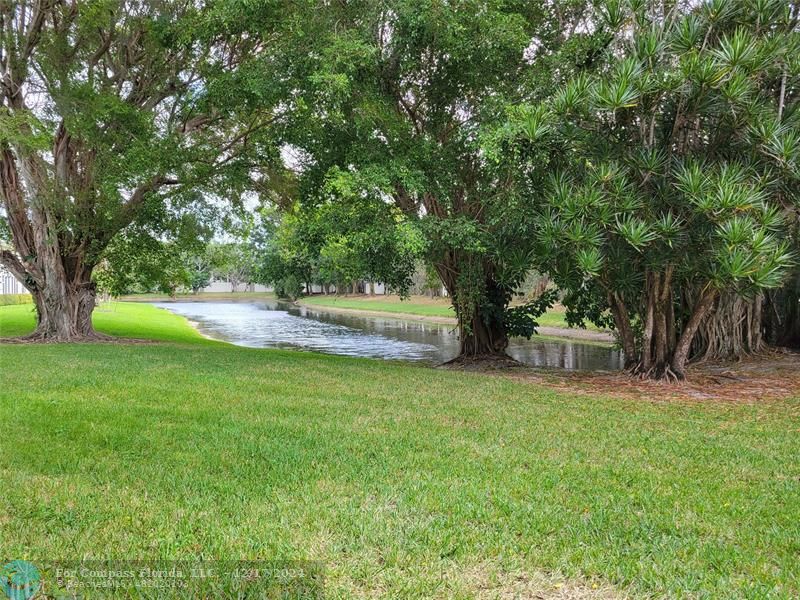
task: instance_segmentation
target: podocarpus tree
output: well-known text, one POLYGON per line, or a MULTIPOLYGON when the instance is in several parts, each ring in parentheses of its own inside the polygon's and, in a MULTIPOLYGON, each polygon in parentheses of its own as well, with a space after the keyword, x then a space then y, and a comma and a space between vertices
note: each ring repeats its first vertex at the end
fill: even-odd
MULTIPOLYGON (((96 337, 90 321, 96 295, 91 273, 114 236, 133 223, 143 226, 163 209, 190 205, 195 195, 187 193, 205 186, 213 193, 236 194, 254 174, 255 165, 267 163, 272 149, 267 134, 277 100, 267 82, 270 65, 263 42, 240 36, 227 4, 201 9, 198 3, 178 1, 93 0, 77 1, 30 0, 0 2, 0 176, 3 211, 10 239, 0 245, 0 261, 32 292, 38 315, 36 339, 65 341, 96 337)), ((246 13, 236 17, 246 22, 246 13)))
MULTIPOLYGON (((553 127, 558 127, 577 157, 573 170, 554 178, 549 199, 541 209, 538 236, 543 266, 575 297, 590 295, 611 310, 630 370, 644 377, 683 378, 693 339, 722 292, 745 297, 781 285, 793 258, 786 239, 787 216, 797 209, 797 167, 800 156, 797 104, 798 65, 797 7, 774 1, 714 0, 694 6, 684 15, 677 6, 635 1, 629 4, 607 3, 605 17, 608 27, 620 31, 602 76, 576 78, 555 96, 551 104, 553 127)), ((525 120, 520 118, 516 126, 522 141, 525 120)))
POLYGON ((541 308, 508 310, 512 294, 531 264, 530 200, 514 194, 511 175, 486 158, 480 139, 482 129, 502 120, 507 102, 544 94, 560 78, 591 63, 597 38, 578 34, 585 2, 559 2, 550 5, 509 0, 486 0, 449 3, 436 0, 400 0, 384 3, 369 1, 321 4, 304 25, 310 32, 304 40, 303 62, 308 73, 297 83, 307 110, 299 112, 290 142, 301 150, 302 189, 317 190, 333 173, 349 172, 370 197, 381 196, 398 207, 411 219, 418 219, 427 242, 427 255, 448 291, 459 319, 462 356, 504 354, 510 334, 531 334, 531 316, 541 308))

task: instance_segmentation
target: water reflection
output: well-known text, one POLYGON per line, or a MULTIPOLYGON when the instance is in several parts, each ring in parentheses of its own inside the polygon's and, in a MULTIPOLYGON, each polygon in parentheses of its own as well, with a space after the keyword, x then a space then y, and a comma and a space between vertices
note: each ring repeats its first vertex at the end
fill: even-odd
MULTIPOLYGON (((200 330, 207 335, 242 346, 268 348, 292 348, 351 356, 439 363, 457 356, 459 344, 457 335, 452 326, 433 323, 369 316, 360 316, 327 311, 315 307, 297 306, 277 301, 255 301, 251 302, 191 302, 157 303, 162 307, 184 316, 197 323, 200 330)), ((526 364, 584 370, 617 370, 622 366, 621 353, 606 347, 567 341, 542 340, 535 337, 531 340, 513 339, 508 350, 510 355, 526 364)))

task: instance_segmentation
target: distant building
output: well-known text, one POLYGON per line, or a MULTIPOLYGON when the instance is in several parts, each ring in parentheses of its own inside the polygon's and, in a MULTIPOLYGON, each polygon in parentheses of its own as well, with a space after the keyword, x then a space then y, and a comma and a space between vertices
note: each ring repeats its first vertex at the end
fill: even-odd
POLYGON ((223 279, 215 279, 208 285, 200 290, 201 293, 208 292, 217 293, 246 292, 272 292, 273 290, 272 286, 265 286, 260 284, 244 283, 237 285, 235 290, 232 290, 232 286, 231 283, 223 279))
POLYGON ((30 292, 9 272, 4 267, 0 265, 0 294, 6 295, 7 294, 26 294, 30 292))

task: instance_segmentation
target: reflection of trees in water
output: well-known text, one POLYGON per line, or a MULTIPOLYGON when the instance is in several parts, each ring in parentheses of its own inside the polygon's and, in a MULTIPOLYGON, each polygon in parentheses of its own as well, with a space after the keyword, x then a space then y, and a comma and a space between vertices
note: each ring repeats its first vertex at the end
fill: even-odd
MULTIPOLYGON (((196 321, 204 332, 238 345, 256 347, 295 348, 341 355, 412 360, 437 364, 455 357, 459 350, 459 339, 453 327, 445 324, 338 313, 284 303, 263 301, 256 303, 237 302, 170 303, 162 306, 196 321)), ((568 341, 544 340, 534 337, 531 341, 514 339, 508 351, 515 358, 529 365, 591 370, 617 370, 622 366, 620 353, 610 348, 568 341)))

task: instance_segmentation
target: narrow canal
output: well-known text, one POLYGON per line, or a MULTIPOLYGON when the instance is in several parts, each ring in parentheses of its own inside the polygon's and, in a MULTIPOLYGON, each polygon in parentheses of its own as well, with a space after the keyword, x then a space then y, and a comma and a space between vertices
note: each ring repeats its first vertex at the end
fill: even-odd
MULTIPOLYGON (((458 338, 453 326, 385 317, 352 315, 270 300, 247 302, 183 302, 157 303, 161 307, 186 317, 197 324, 199 330, 210 337, 249 347, 298 349, 351 356, 415 361, 437 364, 454 357, 458 352, 458 338)), ((529 365, 555 367, 577 370, 616 370, 622 368, 622 354, 609 346, 534 336, 531 340, 513 339, 508 350, 511 356, 529 365)))

